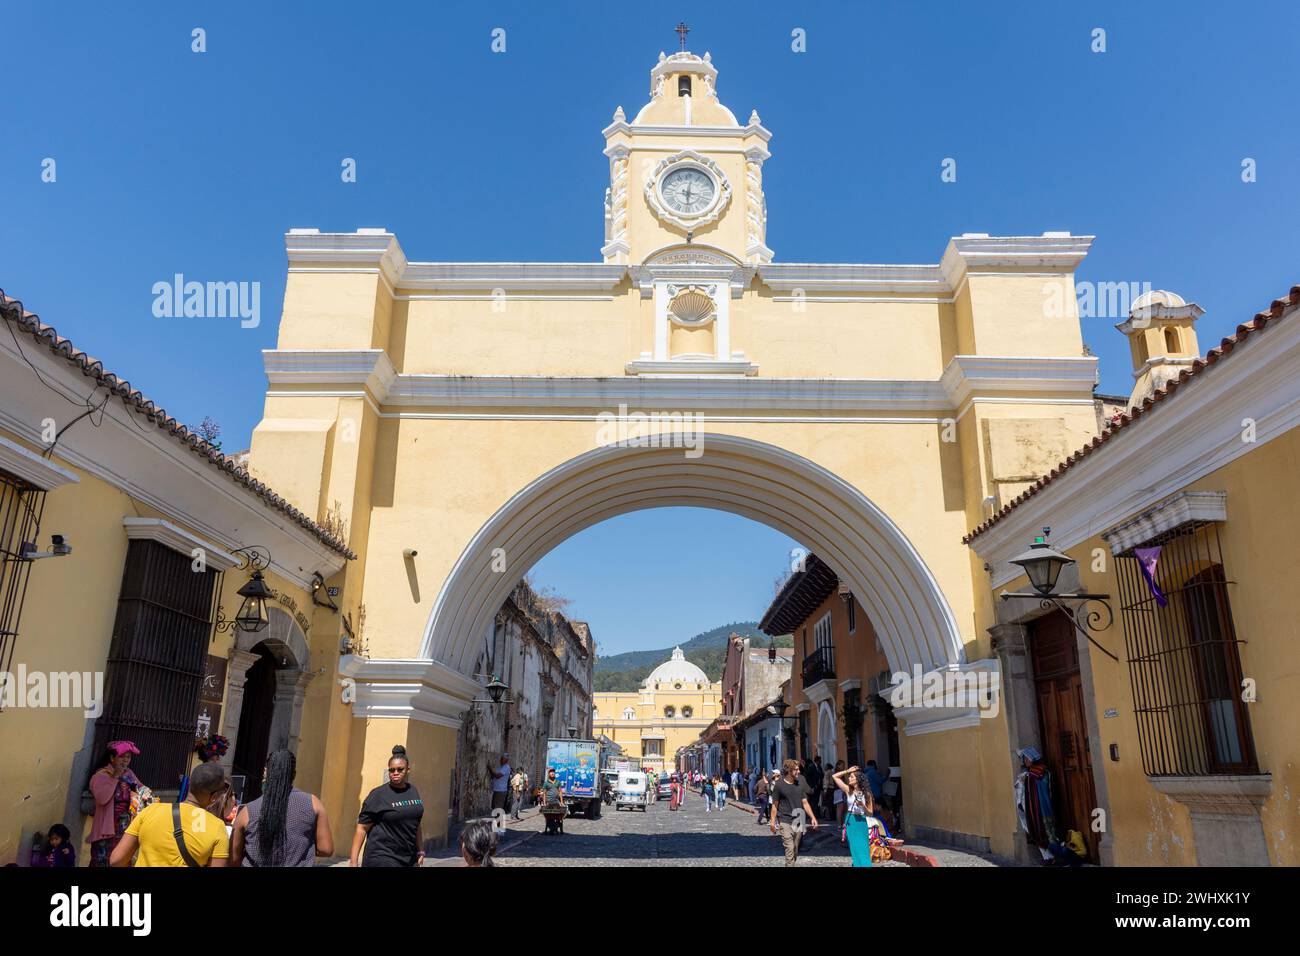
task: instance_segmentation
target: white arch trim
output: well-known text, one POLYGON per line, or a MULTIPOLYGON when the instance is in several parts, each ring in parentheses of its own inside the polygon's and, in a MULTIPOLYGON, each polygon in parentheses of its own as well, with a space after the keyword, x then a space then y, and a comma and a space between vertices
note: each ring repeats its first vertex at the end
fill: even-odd
MULTIPOLYGON (((963 643, 952 611, 934 577, 902 531, 862 493, 821 466, 777 446, 733 436, 706 433, 702 439, 703 457, 687 460, 682 446, 653 448, 601 447, 580 455, 542 475, 509 499, 469 542, 444 583, 431 612, 422 641, 420 655, 469 676, 480 637, 520 576, 562 541, 600 521, 644 508, 667 506, 711 507, 747 517, 777 529, 809 547, 849 585, 868 613, 893 671, 965 665, 963 643), (495 574, 490 568, 496 548, 504 549, 508 572, 495 574)), ((660 436, 661 445, 672 445, 667 436, 660 436)))

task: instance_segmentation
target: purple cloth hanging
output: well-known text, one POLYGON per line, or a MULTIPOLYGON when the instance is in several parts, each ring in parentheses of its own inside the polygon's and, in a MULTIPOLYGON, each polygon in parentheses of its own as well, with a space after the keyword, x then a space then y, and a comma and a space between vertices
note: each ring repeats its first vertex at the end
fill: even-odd
POLYGON ((1150 548, 1135 548, 1134 553, 1138 560, 1142 574, 1151 592, 1160 607, 1168 607, 1168 601, 1157 584, 1155 579, 1157 565, 1162 549, 1162 545, 1150 548))

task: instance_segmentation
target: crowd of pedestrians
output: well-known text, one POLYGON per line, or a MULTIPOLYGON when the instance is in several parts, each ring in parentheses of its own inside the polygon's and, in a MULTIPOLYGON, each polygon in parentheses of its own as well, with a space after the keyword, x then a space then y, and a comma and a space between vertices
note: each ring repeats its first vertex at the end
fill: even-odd
MULTIPOLYGON (((226 753, 225 739, 215 735, 196 743, 197 766, 182 779, 177 803, 160 803, 129 767, 140 751, 131 741, 111 741, 101 766, 91 775, 88 787, 95 804, 90 836, 90 866, 240 867, 305 867, 334 854, 334 842, 326 810, 318 797, 293 786, 297 760, 290 750, 275 751, 267 758, 261 796, 239 807, 221 757, 226 753)), ((725 811, 728 798, 753 804, 756 824, 767 826, 781 841, 786 865, 796 865, 803 836, 834 821, 856 867, 865 867, 889 858, 890 850, 902 843, 891 835, 883 799, 886 777, 871 760, 865 768, 823 762, 819 755, 810 761, 785 760, 780 771, 736 770, 709 775, 697 771, 670 774, 671 811, 682 809, 691 790, 699 791, 706 813, 725 811)), ((350 867, 412 867, 424 864, 423 799, 410 779, 411 765, 404 747, 397 745, 388 761, 386 782, 372 790, 361 804, 348 863, 350 867)), ((529 791, 529 775, 510 766, 508 754, 502 754, 496 767, 489 764, 493 810, 501 809, 517 821, 529 791)), ((498 840, 493 820, 476 820, 462 827, 458 847, 466 866, 493 866, 498 840)), ((32 843, 32 867, 75 867, 76 853, 68 827, 56 823, 32 843)), ((551 767, 536 796, 542 805, 563 802, 563 788, 551 767)))

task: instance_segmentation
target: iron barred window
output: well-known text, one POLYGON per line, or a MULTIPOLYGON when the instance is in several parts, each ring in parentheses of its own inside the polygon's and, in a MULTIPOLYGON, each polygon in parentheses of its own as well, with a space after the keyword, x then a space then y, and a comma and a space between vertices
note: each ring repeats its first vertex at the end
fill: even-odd
POLYGON ((220 573, 214 570, 193 571, 190 558, 153 541, 132 539, 129 544, 105 676, 105 706, 96 726, 95 751, 97 757, 109 741, 128 738, 140 748, 141 754, 133 760, 132 770, 151 789, 174 790, 187 767, 195 736, 197 707, 220 589, 220 573))
POLYGON ((1190 522, 1154 538, 1135 549, 1161 548, 1155 560, 1154 582, 1168 603, 1162 606, 1148 584, 1134 548, 1117 557, 1122 616, 1144 771, 1151 776, 1245 774, 1258 772, 1244 695, 1237 635, 1231 613, 1217 522, 1190 522))
POLYGON ((27 584, 33 561, 22 556, 23 544, 36 542, 46 495, 45 491, 5 471, 0 471, 0 673, 12 673, 12 659, 16 645, 27 584))

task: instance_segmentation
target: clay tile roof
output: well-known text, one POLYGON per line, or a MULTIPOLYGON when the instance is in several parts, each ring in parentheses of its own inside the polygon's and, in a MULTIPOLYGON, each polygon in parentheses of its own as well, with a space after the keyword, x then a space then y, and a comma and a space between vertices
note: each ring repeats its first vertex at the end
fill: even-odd
POLYGON ((23 332, 106 389, 129 409, 137 412, 185 446, 193 453, 260 498, 265 504, 287 516, 331 549, 350 560, 357 556, 346 544, 317 524, 266 485, 254 478, 232 457, 226 455, 168 415, 164 409, 146 397, 126 380, 105 369, 102 362, 78 349, 51 326, 41 322, 38 316, 25 310, 21 302, 0 290, 0 314, 13 330, 23 332))
POLYGON ((1075 452, 996 513, 974 529, 961 540, 969 545, 975 538, 988 530, 1078 462, 1082 460, 1113 439, 1116 434, 1132 426, 1163 402, 1169 400, 1178 390, 1201 374, 1209 367, 1217 364, 1249 337, 1262 331, 1300 303, 1300 285, 1293 285, 1287 296, 1274 300, 1266 310, 1257 313, 1251 322, 1237 326, 1235 333, 1223 339, 1217 347, 1209 351, 1203 360, 1199 359, 1130 412, 1121 412, 1103 432, 1075 452))

